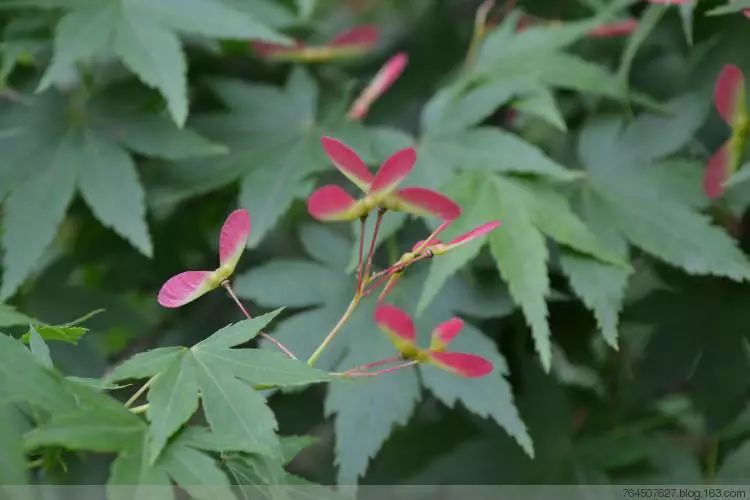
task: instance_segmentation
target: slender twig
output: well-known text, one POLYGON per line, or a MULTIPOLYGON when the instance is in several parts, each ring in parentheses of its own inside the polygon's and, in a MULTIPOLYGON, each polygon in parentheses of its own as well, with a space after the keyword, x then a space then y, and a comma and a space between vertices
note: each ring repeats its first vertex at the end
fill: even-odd
POLYGON ((227 292, 233 300, 247 319, 252 319, 252 317, 232 289, 231 284, 227 279, 220 284, 227 290, 227 292))
POLYGON ((451 224, 452 220, 448 220, 443 222, 425 239, 422 242, 414 251, 416 253, 420 253, 431 244, 432 244, 438 235, 447 227, 451 224))
POLYGON ((333 328, 327 335, 318 347, 313 353, 307 361, 308 365, 313 366, 322 354, 325 349, 335 337, 343 327, 351 316, 361 300, 361 294, 357 291, 348 306, 344 313, 333 328))
MULTIPOLYGON (((471 41, 469 46, 464 64, 465 71, 468 71, 473 65, 476 59, 480 44, 486 34, 487 29, 486 26, 488 14, 494 6, 495 2, 494 0, 485 0, 479 7, 476 12, 474 22, 474 30, 471 41)), ((510 4, 515 4, 515 0, 511 0, 510 4)))
MULTIPOLYGON (((229 295, 240 309, 247 319, 252 319, 252 317, 234 292, 229 281, 225 280, 221 285, 226 289, 229 295)), ((265 332, 262 331, 258 334, 263 338, 271 342, 275 345, 289 357, 293 359, 297 359, 295 355, 279 341, 265 332)))
POLYGON ((433 257, 432 251, 428 251, 419 254, 410 261, 403 263, 398 263, 382 271, 373 274, 369 280, 368 278, 368 283, 373 283, 362 293, 363 297, 368 296, 390 278, 397 273, 402 273, 410 266, 422 260, 428 259, 433 257))
POLYGON ((393 356, 391 357, 365 364, 359 366, 345 371, 344 374, 348 374, 354 372, 361 372, 386 364, 388 364, 403 360, 402 356, 393 356))
MULTIPOLYGON (((370 273, 371 268, 377 242, 378 235, 382 221, 384 215, 387 209, 379 208, 368 252, 367 259, 363 275, 366 278, 370 273)), ((367 285, 364 279, 360 287, 360 291, 367 285)))
MULTIPOLYGON (((395 271, 399 270, 400 265, 401 264, 397 263, 389 267, 378 272, 372 274, 368 280, 368 283, 371 283, 379 279, 384 277, 386 278, 390 276, 395 271)), ((374 286, 376 285, 371 285, 374 286)))
MULTIPOLYGON (((367 285, 377 242, 377 238, 386 209, 378 207, 378 211, 364 269, 361 275, 362 278, 357 287, 355 294, 344 313, 333 328, 326 336, 307 361, 308 365, 313 366, 317 361, 327 347, 341 330, 346 323, 350 318, 359 304, 363 296, 363 290, 367 285)), ((361 227, 361 243, 364 232, 364 222, 361 227)))
POLYGON ((340 375, 346 377, 374 377, 382 375, 415 365, 420 362, 417 360, 413 360, 391 367, 373 372, 346 372, 340 375))
POLYGON ((396 275, 404 271, 405 267, 401 266, 400 268, 395 267, 389 268, 389 273, 382 276, 364 291, 363 292, 363 298, 368 296, 391 278, 396 275))
POLYGON ((431 251, 424 252, 428 246, 432 244, 436 238, 452 221, 449 220, 442 223, 418 246, 414 250, 412 253, 417 255, 410 260, 403 262, 399 261, 389 267, 371 275, 366 281, 367 285, 372 284, 365 290, 363 290, 362 295, 367 296, 370 294, 392 275, 398 272, 402 272, 411 265, 421 260, 434 257, 431 251))
POLYGON ((144 394, 157 378, 158 374, 153 376, 146 382, 126 401, 124 405, 125 408, 129 408, 142 394, 144 394))
POLYGON ((366 216, 362 216, 364 217, 360 217, 360 229, 358 251, 357 278, 357 290, 360 290, 362 286, 362 281, 364 276, 363 267, 364 264, 363 259, 364 241, 364 237, 366 221, 366 216))

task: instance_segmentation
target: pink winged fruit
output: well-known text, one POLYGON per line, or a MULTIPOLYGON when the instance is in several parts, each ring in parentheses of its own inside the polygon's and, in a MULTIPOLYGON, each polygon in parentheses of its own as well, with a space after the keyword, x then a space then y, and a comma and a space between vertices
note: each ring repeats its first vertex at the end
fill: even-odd
POLYGON ((589 31, 588 36, 592 38, 609 38, 630 35, 638 26, 638 21, 631 18, 630 18, 601 25, 589 31))
POLYGON ((364 118, 368 112, 372 104, 392 86, 400 76, 408 63, 408 58, 407 54, 402 52, 397 54, 390 58, 376 74, 354 102, 348 113, 348 117, 353 120, 360 120, 364 118))
POLYGON ((717 198, 723 194, 726 181, 739 167, 750 133, 750 121, 748 117, 745 80, 743 73, 736 65, 725 65, 716 82, 714 93, 714 103, 719 114, 722 118, 731 128, 731 136, 710 158, 704 174, 703 185, 705 193, 711 198, 717 198))
POLYGON ((243 209, 239 209, 234 211, 228 216, 221 229, 219 245, 219 261, 220 265, 215 271, 185 271, 170 278, 162 287, 158 295, 158 303, 168 308, 175 308, 187 304, 219 286, 231 276, 245 248, 251 229, 250 217, 248 211, 243 209))
POLYGON ((477 378, 485 376, 491 373, 493 369, 492 363, 483 357, 474 354, 446 351, 448 346, 464 326, 464 321, 456 317, 439 324, 432 332, 432 339, 429 349, 420 349, 416 343, 416 333, 412 319, 404 311, 390 304, 382 304, 375 310, 375 321, 377 325, 391 340, 398 351, 406 358, 422 361, 461 376, 471 378, 477 378))
POLYGON ((445 220, 451 220, 460 216, 460 207, 443 195, 429 189, 417 187, 397 188, 411 171, 416 161, 416 151, 410 147, 398 151, 388 158, 374 175, 355 151, 339 140, 329 137, 323 137, 322 142, 325 153, 337 169, 362 191, 365 195, 357 201, 342 188, 336 185, 326 185, 313 192, 307 203, 309 213, 315 218, 322 221, 335 221, 354 220, 365 216, 376 207, 422 216, 435 217, 445 220))
POLYGON ((288 46, 259 41, 252 41, 251 46, 260 57, 270 61, 309 62, 323 62, 333 60, 351 58, 361 55, 372 49, 377 44, 379 37, 379 29, 372 25, 362 25, 347 30, 337 35, 324 45, 308 45, 299 41, 292 45, 288 46))

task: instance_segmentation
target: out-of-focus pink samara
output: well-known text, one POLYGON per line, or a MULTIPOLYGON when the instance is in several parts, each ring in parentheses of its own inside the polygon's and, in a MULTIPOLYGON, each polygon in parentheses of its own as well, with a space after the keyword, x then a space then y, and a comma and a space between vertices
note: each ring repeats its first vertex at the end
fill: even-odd
POLYGON ((437 367, 461 376, 471 378, 477 378, 485 376, 491 373, 493 369, 492 363, 482 356, 466 353, 445 351, 447 347, 463 328, 464 322, 459 318, 455 317, 441 323, 433 330, 429 349, 424 350, 419 348, 416 343, 416 333, 412 319, 402 310, 395 306, 388 304, 382 304, 375 310, 375 321, 377 325, 391 340, 398 351, 406 358, 429 363, 437 367))
POLYGON ((351 28, 337 35, 324 45, 311 45, 298 41, 290 46, 258 41, 251 41, 251 47, 261 57, 270 61, 303 62, 325 62, 333 60, 351 58, 359 56, 373 49, 379 40, 380 33, 378 27, 371 25, 363 25, 351 28))
POLYGON ((592 38, 610 38, 629 35, 631 33, 637 28, 639 22, 635 19, 625 19, 623 20, 617 21, 610 23, 601 25, 589 31, 588 36, 592 38))
POLYGON ((168 308, 175 308, 186 304, 198 298, 208 292, 220 286, 222 282, 231 276, 245 248, 251 229, 250 216, 247 210, 239 209, 232 212, 227 218, 221 230, 219 245, 219 261, 220 265, 215 271, 185 271, 170 278, 162 287, 158 295, 158 303, 168 308))
POLYGON ((395 55, 388 60, 380 69, 354 102, 351 107, 348 113, 348 117, 353 120, 361 120, 365 117, 373 103, 391 87, 400 76, 408 63, 408 58, 407 54, 402 52, 395 55))
POLYGON ((714 103, 718 113, 731 128, 731 136, 712 156, 709 160, 704 174, 703 185, 705 193, 711 198, 717 198, 723 194, 726 181, 739 167, 750 133, 750 120, 748 116, 746 97, 746 85, 743 73, 736 65, 725 65, 716 82, 714 93, 714 103))

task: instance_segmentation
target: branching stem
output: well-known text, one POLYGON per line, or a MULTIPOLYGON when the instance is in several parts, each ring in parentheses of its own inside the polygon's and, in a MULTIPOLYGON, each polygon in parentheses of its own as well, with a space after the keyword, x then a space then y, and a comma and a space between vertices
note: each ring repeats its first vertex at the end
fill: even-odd
POLYGON ((379 208, 368 252, 366 265, 363 274, 364 278, 357 292, 361 293, 369 280, 366 280, 370 273, 374 256, 378 236, 383 217, 386 211, 385 209, 379 208))
MULTIPOLYGON (((247 319, 252 319, 252 317, 234 292, 229 281, 225 280, 222 285, 227 291, 229 295, 242 312, 247 319)), ((263 338, 271 342, 275 345, 291 359, 297 359, 295 355, 279 341, 265 332, 262 331, 258 334, 263 338)))
POLYGON ((393 356, 388 358, 387 358, 362 365, 351 369, 344 372, 345 375, 354 372, 361 372, 386 364, 394 363, 402 360, 403 358, 400 356, 393 356))
MULTIPOLYGON (((333 328, 326 336, 307 361, 308 365, 313 366, 318 360, 327 347, 333 340, 353 314, 363 297, 363 291, 369 281, 368 276, 369 276, 375 251, 379 231, 386 209, 379 208, 364 268, 359 274, 358 285, 356 291, 346 310, 333 328)), ((362 269, 362 252, 364 245, 364 234, 365 224, 363 219, 362 221, 360 235, 360 264, 357 269, 362 269)))
POLYGON ((139 397, 145 393, 154 382, 157 378, 158 374, 153 376, 146 382, 125 402, 124 407, 129 408, 139 397))
POLYGON ((344 372, 342 375, 345 377, 374 377, 397 371, 417 364, 420 362, 417 360, 411 360, 398 365, 373 372, 344 372))
POLYGON ((348 306, 346 310, 336 324, 313 353, 307 361, 308 365, 313 366, 317 361, 327 347, 343 327, 353 314, 361 299, 361 294, 357 291, 348 306))

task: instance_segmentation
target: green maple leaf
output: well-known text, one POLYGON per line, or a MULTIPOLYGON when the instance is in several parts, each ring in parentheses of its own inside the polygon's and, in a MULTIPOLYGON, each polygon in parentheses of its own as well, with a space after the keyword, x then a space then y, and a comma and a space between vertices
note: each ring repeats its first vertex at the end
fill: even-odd
POLYGON ((28 450, 50 445, 58 445, 73 449, 85 449, 101 451, 116 451, 129 444, 134 435, 145 429, 145 424, 140 418, 123 407, 121 403, 83 384, 64 378, 52 368, 48 350, 41 337, 33 332, 31 339, 31 350, 27 348, 18 340, 0 334, 0 342, 3 350, 0 356, 0 391, 4 400, 10 403, 25 403, 49 413, 50 418, 24 436, 24 445, 28 450))
POLYGON ((201 162, 183 162, 164 165, 154 176, 150 199, 153 205, 168 205, 240 180, 239 205, 249 209, 253 218, 253 230, 248 244, 252 247, 257 245, 295 200, 306 197, 314 187, 312 174, 333 169, 321 148, 320 139, 326 135, 333 135, 344 140, 361 152, 366 161, 371 161, 369 136, 362 125, 345 121, 345 108, 336 105, 328 115, 324 116, 319 106, 319 88, 308 72, 300 68, 295 68, 283 88, 227 79, 213 81, 211 87, 228 110, 199 116, 195 120, 195 126, 207 136, 229 147, 230 153, 215 162, 209 170, 201 162))
MULTIPOLYGON (((580 192, 581 212, 587 223, 608 246, 624 257, 629 254, 629 247, 634 246, 690 274, 723 276, 735 280, 750 279, 750 267, 747 260, 728 234, 714 225, 699 210, 707 205, 707 200, 700 187, 702 164, 692 161, 675 161, 667 158, 683 148, 703 122, 707 112, 707 101, 698 95, 687 95, 671 102, 671 116, 643 114, 627 126, 621 119, 597 118, 583 128, 579 142, 579 154, 589 174, 580 192)), ((585 258, 562 256, 562 269, 569 277, 573 288, 595 314, 606 339, 613 346, 616 342, 618 317, 625 295, 629 273, 585 258)))
POLYGON ((0 333, 0 390, 0 396, 6 401, 12 403, 25 403, 50 413, 65 413, 74 412, 77 407, 75 398, 65 385, 59 374, 39 364, 34 355, 26 348, 22 342, 0 333))
POLYGON ((21 336, 21 341, 28 342, 33 333, 36 333, 39 338, 49 341, 59 341, 71 344, 76 345, 82 337, 89 329, 79 325, 105 310, 102 309, 92 311, 77 319, 60 325, 50 325, 30 318, 22 324, 30 325, 30 329, 25 334, 21 336))
POLYGON ((16 413, 11 405, 4 402, 0 402, 0 439, 3 443, 4 449, 0 456, 0 483, 8 485, 12 484, 17 485, 26 484, 27 480, 26 459, 23 447, 21 436, 17 429, 17 420, 16 413))
MULTIPOLYGON (((228 450, 247 450, 247 442, 239 439, 231 427, 212 432, 205 428, 186 428, 167 443, 156 460, 151 459, 153 433, 146 421, 126 408, 118 401, 84 384, 63 378, 59 373, 36 362, 34 356, 21 342, 0 334, 0 393, 4 404, 25 403, 46 411, 50 416, 23 436, 23 447, 27 452, 46 447, 61 447, 70 450, 116 453, 108 483, 110 497, 115 498, 131 498, 139 486, 161 486, 159 494, 168 498, 172 493, 171 482, 176 483, 198 498, 204 498, 208 490, 201 488, 210 486, 211 497, 233 498, 228 489, 229 480, 212 453, 228 450)), ((219 346, 241 342, 253 336, 253 327, 248 321, 223 330, 206 340, 219 346)), ((275 363, 264 372, 263 361, 271 361, 266 356, 255 359, 262 364, 249 364, 247 368, 265 379, 274 378, 275 363)), ((130 373, 141 372, 142 368, 132 367, 150 365, 149 374, 157 367, 151 362, 145 364, 143 354, 137 362, 130 361, 130 373)), ((2 474, 14 474, 20 477, 15 469, 4 468, 2 474)), ((304 446, 303 442, 290 444, 292 450, 304 446)), ((164 350, 158 355, 150 355, 151 361, 161 357, 164 350)), ((7 445, 20 446, 21 440, 16 443, 8 441, 7 445)), ((2 406, 0 417, 4 418, 6 406, 2 406)), ((288 379, 291 373, 288 369, 282 376, 288 379)), ((273 463, 270 458, 265 458, 267 464, 273 463)), ((232 395, 241 399, 241 393, 232 395)), ((256 325, 264 322, 260 317, 256 325)), ((261 417, 254 411, 254 418, 261 417)))
POLYGON ((115 499, 124 499, 138 496, 141 488, 144 494, 152 494, 158 490, 160 497, 173 498, 174 493, 170 480, 184 488, 194 498, 234 498, 229 488, 230 484, 229 479, 213 456, 193 445, 187 432, 181 433, 167 446, 157 462, 152 464, 149 460, 148 436, 147 432, 143 432, 125 448, 121 450, 111 467, 108 483, 108 497, 115 499))
POLYGON ((151 240, 145 218, 145 195, 133 160, 125 148, 141 153, 172 157, 178 147, 196 155, 209 155, 221 152, 221 148, 192 132, 178 129, 166 118, 147 114, 142 110, 131 108, 124 114, 102 96, 83 106, 52 91, 33 100, 29 106, 10 106, 0 123, 3 132, 2 145, 6 153, 0 161, 0 198, 5 198, 3 220, 5 230, 2 236, 4 274, 0 297, 10 297, 34 269, 43 253, 53 240, 75 194, 79 193, 99 221, 119 234, 145 255, 150 256, 152 252, 151 240), (144 137, 145 132, 151 135, 150 139, 144 137))
POLYGON ((45 367, 50 369, 54 368, 49 349, 41 335, 32 327, 29 337, 29 346, 32 353, 40 364, 45 367))
MULTIPOLYGON (((628 280, 633 270, 628 268, 615 266, 592 259, 585 255, 564 249, 560 256, 560 268, 567 277, 574 292, 593 313, 600 331, 606 342, 614 348, 618 348, 618 337, 619 315, 625 299, 628 280)), ((624 260, 628 260, 629 255, 627 242, 621 234, 613 229, 609 221, 609 215, 603 207, 599 207, 589 200, 584 200, 579 209, 588 226, 596 236, 624 260)))
MULTIPOLYGON (((479 460, 494 471, 492 480, 498 483, 520 482, 524 484, 538 484, 542 483, 571 484, 586 477, 587 484, 603 477, 603 461, 586 460, 582 452, 588 437, 575 432, 574 424, 574 410, 562 386, 557 383, 551 375, 544 374, 534 359, 529 356, 521 365, 524 386, 518 398, 518 405, 529 427, 529 434, 533 437, 537 453, 533 458, 524 453, 512 440, 502 433, 486 430, 476 437, 467 439, 458 446, 443 454, 414 476, 407 478, 408 484, 425 484, 428 477, 441 477, 446 484, 474 484, 480 481, 481 472, 459 465, 470 460, 479 460)), ((608 446, 603 454, 614 453, 617 446, 608 446)))
MULTIPOLYGON (((290 307, 306 309, 279 323, 272 334, 300 356, 309 356, 345 310, 354 292, 352 277, 345 272, 351 245, 349 239, 318 226, 305 226, 301 239, 307 251, 317 261, 275 259, 238 277, 234 286, 238 294, 265 305, 286 304, 290 307), (300 283, 314 283, 314 286, 300 286, 300 283)), ((339 484, 356 483, 394 428, 407 422, 421 398, 420 384, 416 370, 406 369, 394 374, 361 381, 331 383, 325 405, 326 413, 334 418, 339 484)), ((474 349, 491 358, 497 367, 496 373, 480 381, 448 380, 431 367, 424 367, 424 385, 449 406, 460 403, 479 415, 492 418, 519 442, 528 453, 532 453, 532 445, 513 403, 512 394, 505 378, 507 371, 504 359, 490 342, 473 329, 467 328, 465 340, 468 349, 474 349)), ((373 320, 374 299, 362 303, 318 361, 320 366, 339 371, 394 355, 394 348, 375 326, 373 320)), ((506 315, 513 309, 508 296, 501 291, 477 291, 461 280, 453 279, 435 302, 434 308, 424 315, 424 332, 429 332, 445 314, 461 312, 481 317, 506 315)), ((422 275, 407 276, 393 294, 393 299, 402 303, 414 300, 422 283, 422 275)))
POLYGON ((429 101, 422 116, 422 129, 429 135, 448 135, 468 128, 483 121, 504 104, 535 114, 557 128, 566 129, 552 95, 552 89, 562 89, 594 94, 622 100, 632 97, 646 104, 654 104, 649 99, 634 93, 629 94, 619 78, 600 66, 563 50, 587 35, 593 28, 612 18, 630 2, 626 1, 612 3, 591 19, 544 26, 533 26, 521 31, 515 30, 519 19, 517 13, 506 16, 505 20, 487 35, 472 66, 455 81, 442 89, 429 101))
POLYGON ((249 385, 296 385, 331 380, 331 375, 310 367, 302 362, 290 359, 278 353, 263 350, 231 348, 250 340, 278 314, 280 310, 226 327, 190 348, 165 348, 152 353, 142 353, 125 362, 106 378, 108 382, 128 378, 156 377, 148 393, 149 406, 146 414, 150 422, 149 460, 152 464, 158 459, 168 439, 193 415, 202 399, 204 413, 212 429, 234 438, 245 450, 278 456, 280 452, 278 440, 275 433, 276 421, 262 395, 249 385))
POLYGON ((447 186, 458 171, 484 171, 504 173, 517 173, 534 175, 558 181, 569 181, 578 178, 580 174, 561 165, 550 158, 539 149, 513 134, 496 127, 477 127, 470 129, 445 133, 427 134, 422 138, 418 152, 418 162, 413 173, 409 178, 409 182, 418 185, 437 187, 447 186))
MULTIPOLYGON (((166 99, 169 112, 180 127, 185 122, 188 112, 187 81, 187 64, 178 33, 193 34, 217 38, 244 39, 253 38, 286 43, 286 38, 256 21, 252 15, 219 0, 167 0, 156 2, 145 0, 107 0, 96 2, 72 2, 62 4, 67 10, 55 29, 54 56, 39 86, 41 90, 62 79, 71 66, 80 61, 87 61, 98 56, 113 54, 138 76, 143 83, 158 90, 166 99)), ((36 2, 38 7, 59 7, 45 2, 36 2)))
POLYGON ((24 442, 27 449, 34 449, 44 446, 58 445, 73 450, 87 450, 103 452, 116 452, 127 447, 144 432, 146 425, 142 419, 126 409, 116 400, 82 385, 68 382, 68 387, 77 399, 77 408, 71 412, 54 414, 50 421, 37 427, 25 435, 24 442))
POLYGON ((493 481, 497 483, 548 484, 577 484, 584 480, 587 484, 607 484, 615 477, 624 477, 635 482, 653 478, 652 470, 657 470, 659 475, 697 484, 702 478, 693 447, 675 439, 670 433, 631 431, 626 422, 611 429, 590 429, 576 424, 577 405, 564 386, 552 375, 544 374, 534 359, 528 358, 520 365, 523 387, 518 396, 518 405, 524 415, 537 450, 535 458, 528 457, 506 436, 487 429, 478 436, 468 438, 457 446, 435 458, 423 469, 404 479, 407 484, 426 484, 430 478, 439 477, 447 484, 474 484, 480 482, 488 470, 493 471, 493 481), (464 465, 478 462, 483 464, 482 470, 464 465), (632 467, 633 473, 622 472, 632 467))
POLYGON ((566 199, 546 184, 487 173, 467 173, 457 177, 445 192, 465 208, 462 216, 441 236, 447 240, 491 220, 501 220, 504 226, 492 232, 484 241, 473 242, 434 260, 418 306, 422 310, 430 303, 449 277, 477 255, 484 242, 488 242, 503 279, 507 282, 511 294, 522 310, 531 328, 537 350, 544 366, 548 369, 551 361, 550 333, 545 298, 551 292, 547 267, 548 253, 545 235, 566 247, 604 262, 627 268, 621 257, 604 245, 573 212, 566 199))
POLYGON ((198 498, 206 497, 204 487, 211 486, 211 497, 232 498, 228 489, 229 481, 217 462, 211 455, 203 451, 191 434, 181 433, 165 447, 158 460, 153 463, 148 460, 150 436, 146 422, 136 415, 124 408, 120 402, 76 383, 65 382, 58 378, 58 383, 68 391, 76 406, 67 412, 55 413, 49 421, 35 428, 24 436, 24 445, 28 451, 47 446, 61 446, 69 450, 76 450, 118 453, 112 465, 108 485, 112 487, 109 491, 111 498, 131 498, 139 486, 163 486, 158 490, 161 496, 169 497, 172 493, 171 482, 176 483, 198 498), (129 488, 115 488, 121 485, 129 488))
POLYGON ((149 378, 158 374, 166 370, 172 363, 176 359, 183 355, 186 347, 164 347, 153 349, 136 354, 116 367, 108 374, 104 378, 105 383, 111 383, 119 380, 149 378))

